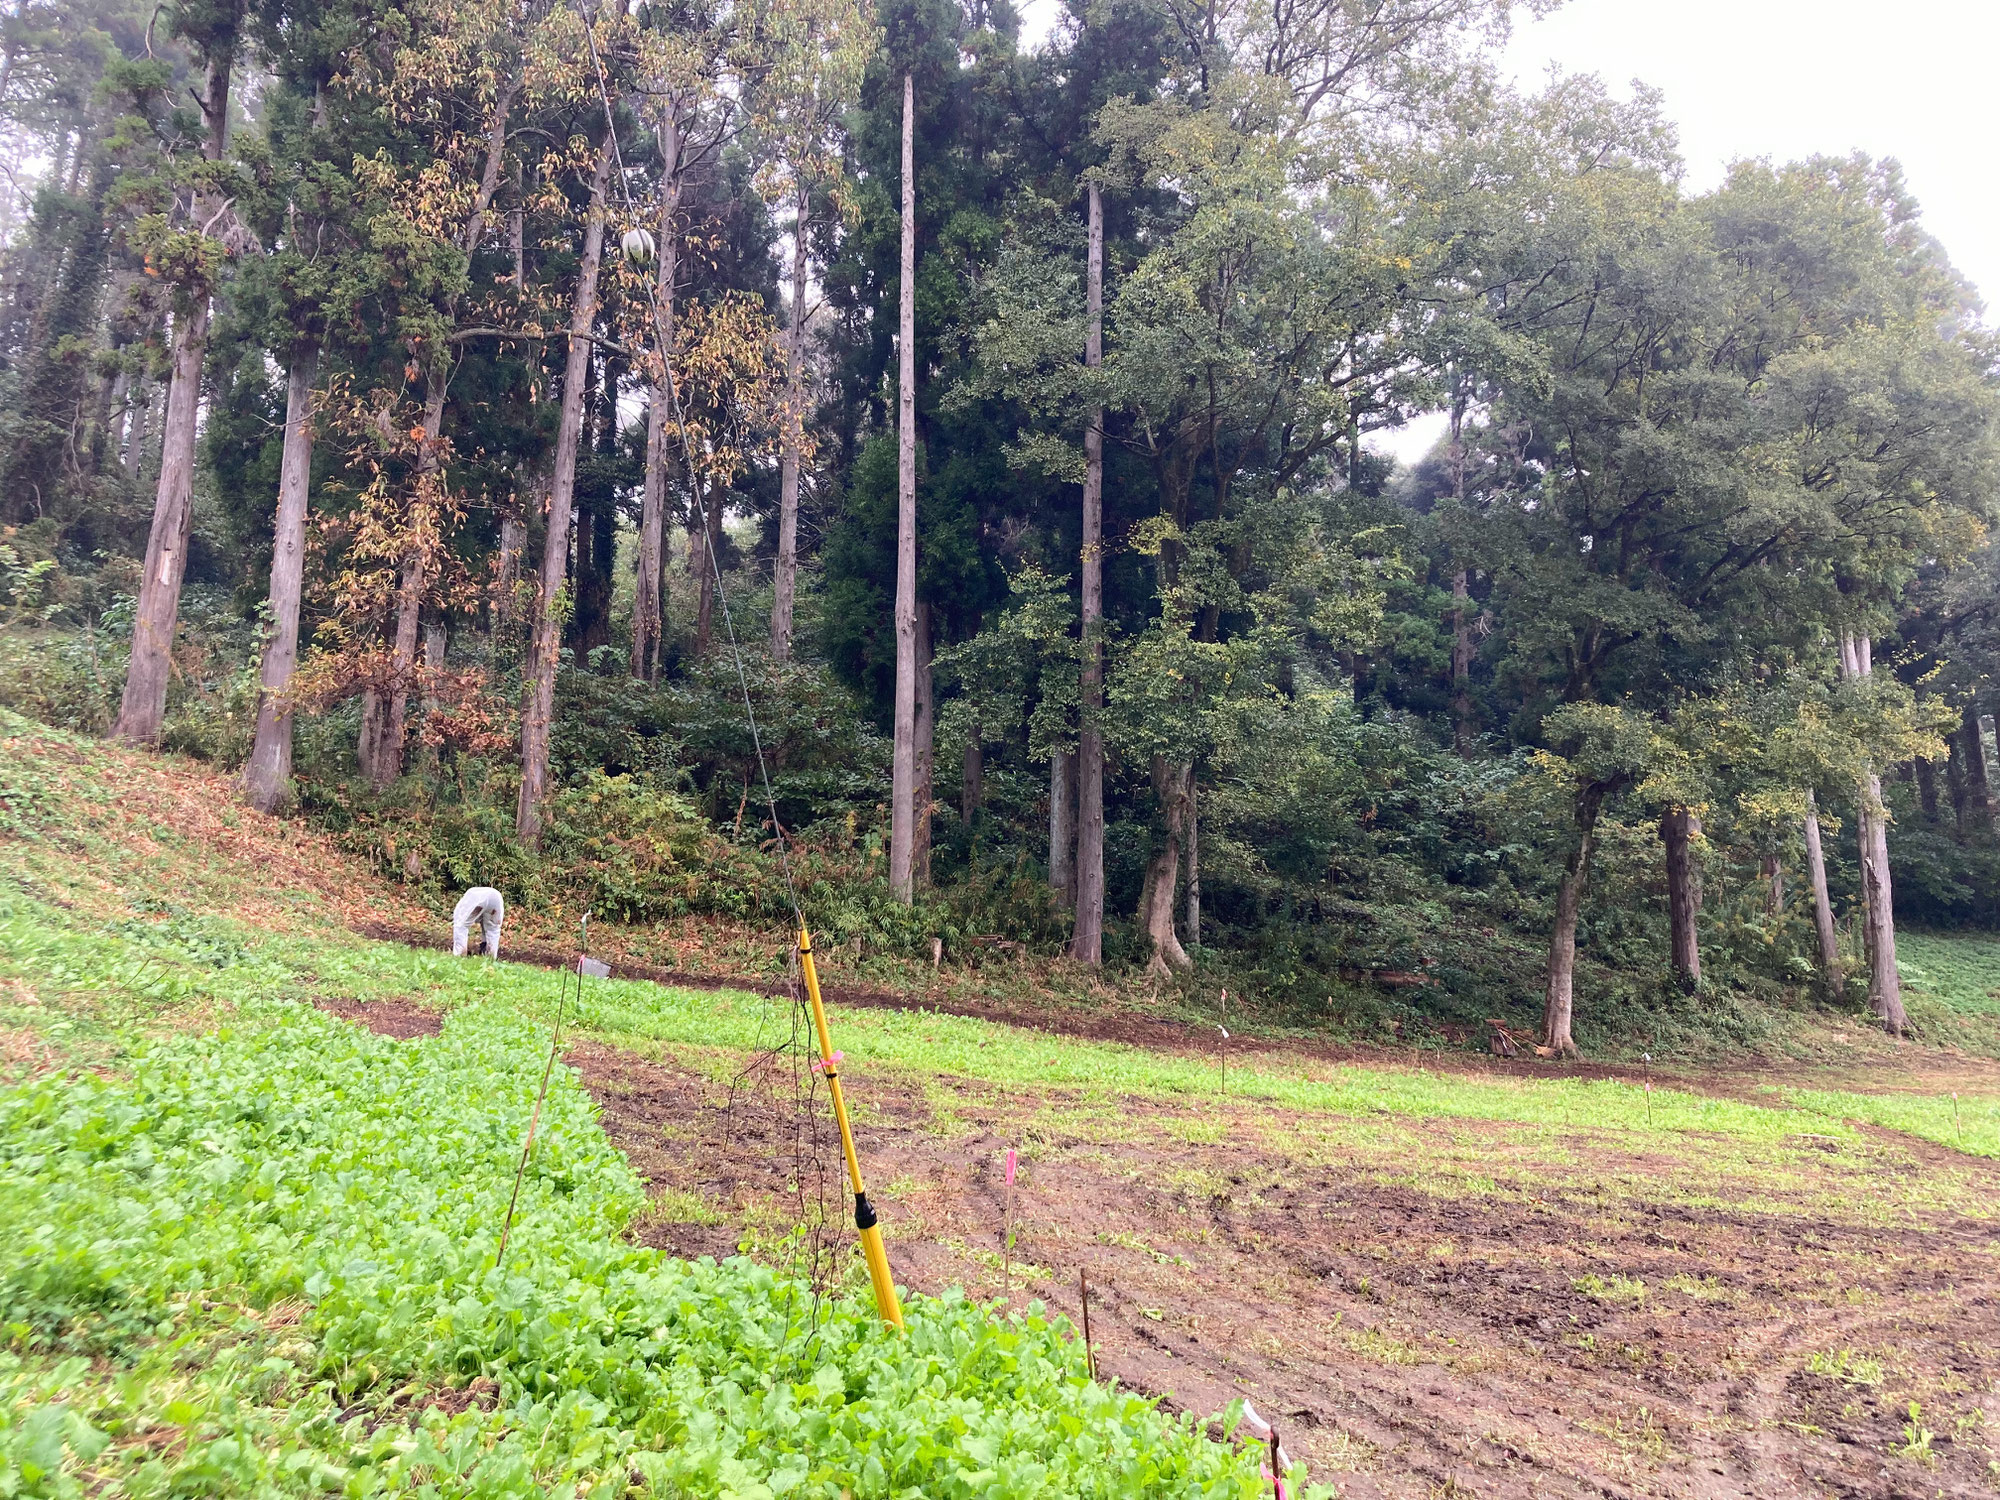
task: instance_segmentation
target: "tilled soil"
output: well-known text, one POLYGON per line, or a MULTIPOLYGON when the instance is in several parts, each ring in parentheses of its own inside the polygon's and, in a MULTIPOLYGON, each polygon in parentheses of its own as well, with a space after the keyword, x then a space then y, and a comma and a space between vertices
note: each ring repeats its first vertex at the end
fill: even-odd
MULTIPOLYGON (((977 1084, 931 1092, 871 1078, 849 1082, 867 1107, 860 1142, 899 1282, 1002 1296, 1005 1147, 1026 1141, 1015 1201, 1012 1301, 1037 1298, 1079 1322, 1078 1273, 1088 1274, 1100 1372, 1205 1416, 1242 1394, 1278 1423, 1292 1452, 1349 1496, 1989 1496, 2000 1491, 2000 1262, 1992 1220, 1924 1204, 1910 1174, 1972 1174, 1939 1203, 2000 1205, 2000 1168, 1946 1153, 1806 1138, 1773 1147, 1769 1190, 1752 1167, 1733 1199, 1689 1178, 1704 1143, 1685 1137, 1692 1157, 1638 1155, 1613 1136, 1528 1142, 1568 1166, 1473 1187, 1424 1180, 1426 1143, 1477 1151, 1488 1135, 1496 1164, 1522 1158, 1523 1126, 1412 1124, 1366 1161, 1312 1149, 1312 1124, 1269 1109, 1127 1101, 1093 1116, 1074 1095, 989 1097, 977 1084), (1892 1207, 1844 1214, 1837 1195, 1868 1174, 1860 1152, 1901 1183, 1892 1207), (1820 1154, 1843 1174, 1816 1197, 1809 1174, 1820 1154)), ((663 1211, 637 1232, 677 1254, 800 1256, 775 1230, 809 1217, 846 1264, 845 1193, 830 1125, 808 1126, 799 1079, 781 1059, 727 1083, 591 1042, 568 1054, 602 1107, 605 1127, 660 1197, 663 1211), (687 1222, 697 1197, 721 1223, 687 1222)))
MULTIPOLYGON (((973 1082, 920 1087, 876 1076, 848 1081, 863 1107, 859 1139, 898 1281, 919 1290, 1043 1302, 1080 1324, 1079 1277, 1088 1275, 1099 1373, 1205 1416, 1243 1395, 1279 1424, 1291 1451, 1347 1496, 1990 1496, 2000 1485, 2000 1166, 1877 1130, 1851 1142, 1807 1134, 1772 1144, 1575 1134, 1482 1123, 1399 1122, 1370 1146, 1328 1152, 1322 1120, 1222 1102, 1090 1101, 1068 1091, 996 1093, 973 1082), (1011 1263, 1002 1255, 1007 1145, 1022 1146, 1011 1263), (1466 1160, 1492 1163, 1490 1180, 1468 1181, 1466 1160), (1706 1171, 1703 1157, 1733 1154, 1730 1172, 1706 1171)), ((855 1274, 838 1145, 814 1076, 787 1055, 757 1057, 723 1080, 584 1040, 566 1053, 660 1208, 633 1231, 642 1241, 687 1257, 748 1252, 823 1279, 855 1274)), ((388 1036, 433 1033, 437 1013, 401 1001, 326 1007, 388 1036)))
POLYGON ((441 1032, 442 1018, 439 1012, 407 1000, 391 997, 370 1001, 321 996, 313 1002, 318 1009, 391 1038, 402 1040, 437 1035, 441 1032))

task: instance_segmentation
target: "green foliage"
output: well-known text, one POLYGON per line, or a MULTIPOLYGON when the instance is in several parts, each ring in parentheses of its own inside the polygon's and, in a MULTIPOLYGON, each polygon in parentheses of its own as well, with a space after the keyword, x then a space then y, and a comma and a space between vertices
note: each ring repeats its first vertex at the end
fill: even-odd
MULTIPOLYGON (((0 1465, 10 1494, 73 1494, 82 1464, 119 1493, 209 1492, 489 1495, 622 1492, 632 1469, 669 1493, 1257 1495, 1256 1466, 1133 1396, 1089 1383, 1078 1348, 1039 1312, 1001 1317, 957 1297, 911 1299, 908 1336, 885 1331, 864 1301, 827 1300, 749 1261, 682 1263, 620 1241, 617 1230, 644 1201, 635 1177, 594 1125, 587 1095, 559 1068, 502 1271, 493 1261, 545 1035, 499 1003, 461 1006, 438 1038, 398 1044, 293 1004, 247 994, 239 978, 231 1019, 219 1034, 133 1042, 118 1078, 56 1073, 0 1095, 0 1321, 18 1352, 0 1357, 0 1465), (439 1394, 482 1378, 498 1385, 492 1409, 396 1411, 397 1390, 439 1394), (135 1438, 178 1432, 165 1450, 135 1438), (99 1360, 48 1364, 64 1350, 99 1360)), ((101 942, 83 956, 116 961, 101 942)))

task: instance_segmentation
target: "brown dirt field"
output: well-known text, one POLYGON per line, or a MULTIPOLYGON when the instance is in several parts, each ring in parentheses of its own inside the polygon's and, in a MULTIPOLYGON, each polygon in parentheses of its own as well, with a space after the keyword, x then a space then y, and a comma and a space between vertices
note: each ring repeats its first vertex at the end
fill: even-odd
POLYGON ((411 1001, 389 998, 365 1001, 344 998, 316 997, 312 1003, 320 1010, 393 1039, 403 1040, 438 1035, 443 1027, 441 1013, 411 1001))
MULTIPOLYGON (((1009 1141, 1023 1144, 1012 1301, 1035 1297, 1076 1319, 1079 1271, 1089 1274, 1100 1372, 1204 1416, 1243 1394, 1279 1424, 1293 1453, 1348 1496, 1993 1496, 2000 1484, 2000 1165, 1875 1141, 1717 1147, 1738 1157, 1718 1179, 1701 1161, 1636 1152, 1621 1137, 1565 1138, 1505 1125, 1405 1121, 1381 1150, 1326 1150, 1325 1122, 1263 1109, 1121 1100, 1107 1112, 1061 1094, 996 1096, 975 1083, 925 1093, 869 1078, 861 1147, 899 1281, 926 1292, 961 1283, 973 1296, 1001 1296, 1002 1157, 1009 1141), (1409 1173, 1412 1155, 1448 1147, 1500 1166, 1490 1190, 1409 1173), (1842 1211, 1846 1182, 1881 1171, 1910 1190, 1884 1211, 1842 1211), (1846 1178, 1812 1179, 1818 1161, 1846 1178)), ((791 1223, 822 1222, 833 1265, 855 1275, 831 1126, 803 1127, 790 1061, 776 1058, 731 1084, 586 1041, 568 1055, 601 1105, 605 1128, 647 1180, 662 1209, 634 1232, 680 1255, 752 1253, 798 1268, 812 1250, 779 1239, 791 1223)))

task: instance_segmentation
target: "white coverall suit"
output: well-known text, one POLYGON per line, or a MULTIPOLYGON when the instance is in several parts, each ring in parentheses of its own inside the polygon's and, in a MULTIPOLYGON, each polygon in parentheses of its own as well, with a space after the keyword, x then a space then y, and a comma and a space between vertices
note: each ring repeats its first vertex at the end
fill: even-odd
POLYGON ((468 890, 456 905, 453 916, 453 954, 462 957, 468 952, 471 925, 476 919, 483 929, 484 945, 488 957, 497 959, 505 907, 503 899, 497 890, 487 887, 475 887, 468 890))

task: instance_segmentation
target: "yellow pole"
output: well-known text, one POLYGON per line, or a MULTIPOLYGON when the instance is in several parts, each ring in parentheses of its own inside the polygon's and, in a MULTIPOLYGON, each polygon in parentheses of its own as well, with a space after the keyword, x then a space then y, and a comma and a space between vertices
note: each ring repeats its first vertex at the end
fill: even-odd
POLYGON ((836 1063, 820 989, 809 932, 801 928, 798 947, 806 990, 818 1039, 822 1069, 827 1080, 841 1138, 848 1176, 854 1195, 856 1225, 881 1318, 898 1329, 904 1327, 904 1319, 890 1271, 876 1213, 867 1198, 836 1063))

